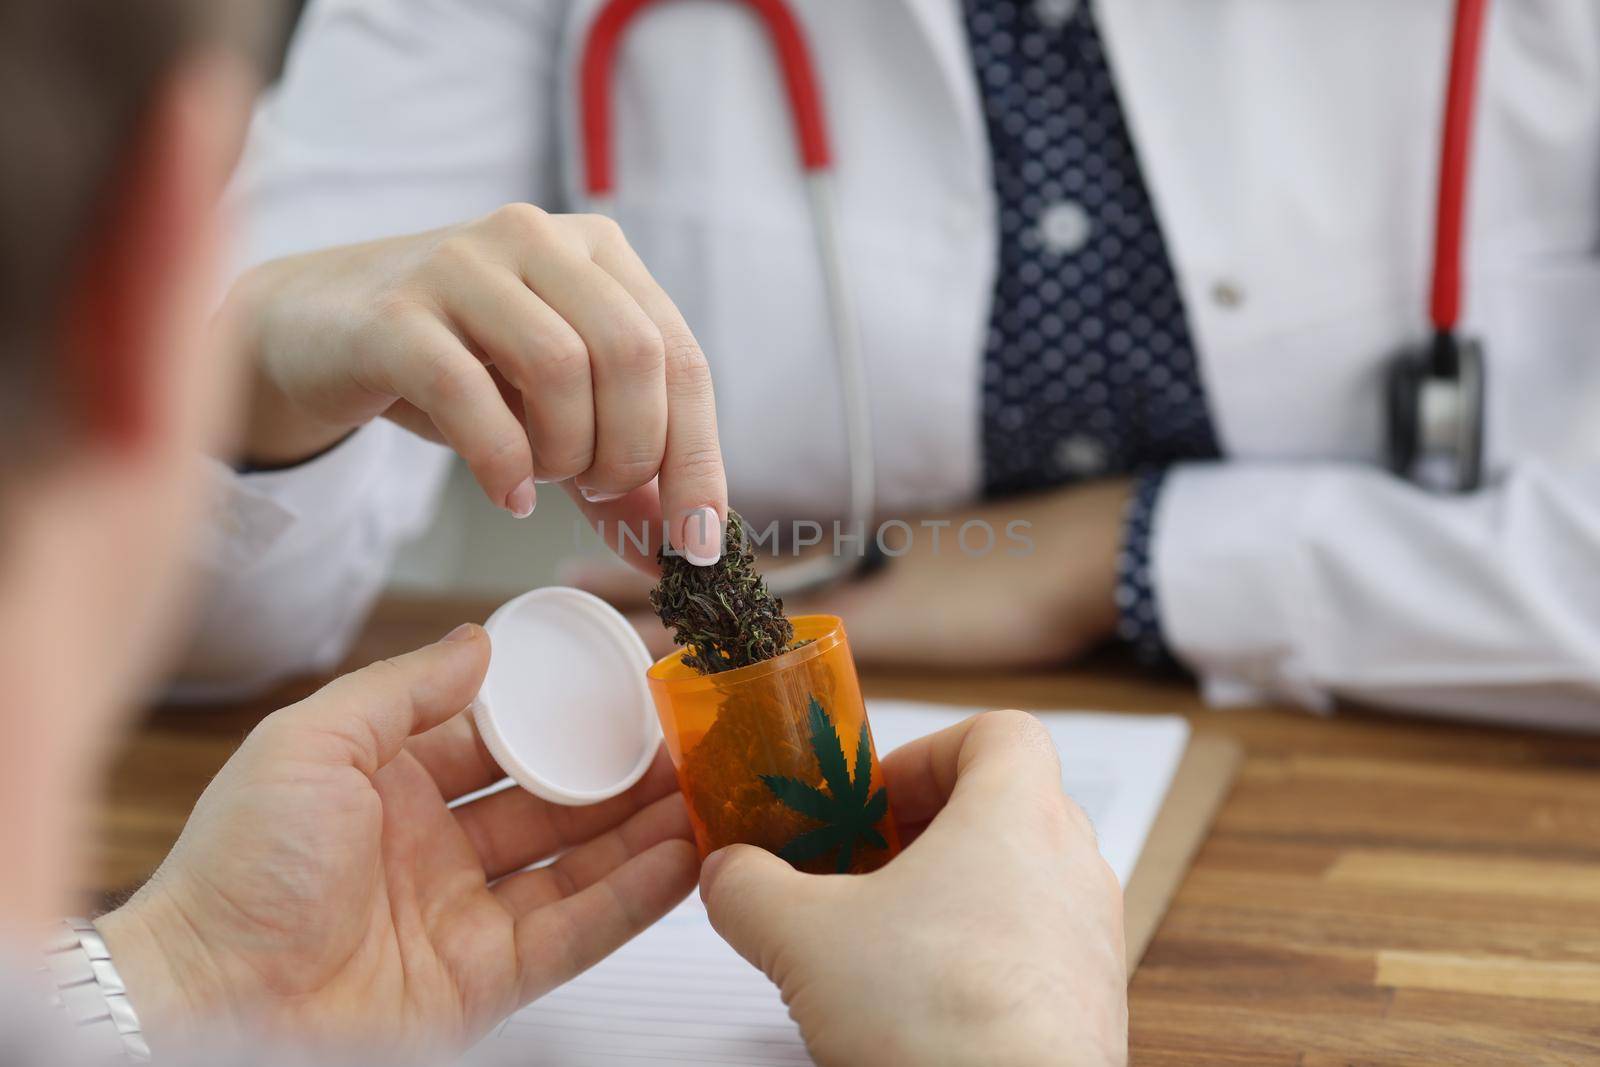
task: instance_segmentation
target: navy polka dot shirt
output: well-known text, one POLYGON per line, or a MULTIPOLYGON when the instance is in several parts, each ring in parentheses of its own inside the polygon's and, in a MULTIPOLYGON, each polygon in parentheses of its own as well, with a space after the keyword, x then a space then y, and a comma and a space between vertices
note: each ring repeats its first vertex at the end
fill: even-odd
POLYGON ((962 0, 972 55, 983 98, 999 208, 999 266, 983 369, 983 438, 986 490, 993 495, 1025 491, 1101 476, 1138 473, 1118 562, 1119 633, 1151 664, 1165 660, 1150 570, 1151 521, 1164 467, 1178 460, 1216 458, 1219 453, 1179 292, 1087 0, 962 0))

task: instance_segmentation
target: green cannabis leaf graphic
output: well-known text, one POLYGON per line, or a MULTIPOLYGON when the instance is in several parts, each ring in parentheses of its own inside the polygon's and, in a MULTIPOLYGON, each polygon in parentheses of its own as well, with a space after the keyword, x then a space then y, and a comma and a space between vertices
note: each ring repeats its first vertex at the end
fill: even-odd
POLYGON ((780 857, 797 866, 838 850, 837 873, 848 872, 858 842, 885 850, 889 845, 875 827, 887 811, 887 793, 881 787, 869 796, 871 773, 871 749, 867 722, 863 717, 853 778, 832 719, 814 695, 808 699, 808 721, 811 745, 828 791, 791 777, 775 775, 760 775, 764 784, 785 806, 823 824, 817 828, 798 835, 779 851, 780 857))

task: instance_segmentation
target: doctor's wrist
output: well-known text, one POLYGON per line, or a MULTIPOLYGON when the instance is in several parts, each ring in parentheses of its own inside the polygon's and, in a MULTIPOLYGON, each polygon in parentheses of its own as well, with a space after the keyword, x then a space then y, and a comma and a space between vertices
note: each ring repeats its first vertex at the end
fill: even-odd
POLYGON ((301 465, 324 455, 361 427, 342 423, 326 423, 304 413, 267 378, 259 374, 251 391, 244 441, 238 458, 240 466, 247 470, 281 470, 301 465))
POLYGON ((298 335, 309 316, 296 311, 295 302, 306 298, 295 290, 300 262, 293 259, 262 264, 245 273, 229 291, 223 314, 234 334, 245 362, 248 383, 243 434, 239 442, 238 462, 247 469, 284 469, 305 463, 327 452, 360 427, 361 422, 325 417, 308 408, 303 399, 308 387, 293 385, 304 373, 296 374, 293 347, 307 347, 307 339, 298 335))
POLYGON ((1017 560, 1017 571, 1008 584, 1014 597, 1033 606, 1024 624, 1040 643, 1036 654, 1026 657, 1044 663, 1057 663, 1082 655, 1112 637, 1119 619, 1116 601, 1117 555, 1121 543, 1122 520, 1130 494, 1130 481, 1119 478, 1072 485, 1042 499, 1040 508, 1025 513, 1042 557, 1024 556, 1017 560), (1040 558, 1058 575, 1055 581, 1039 581, 1040 558))

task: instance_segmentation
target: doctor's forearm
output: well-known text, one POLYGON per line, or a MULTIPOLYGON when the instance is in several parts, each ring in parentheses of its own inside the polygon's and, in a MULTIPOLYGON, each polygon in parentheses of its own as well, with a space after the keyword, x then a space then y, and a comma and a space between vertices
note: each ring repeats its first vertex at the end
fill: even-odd
POLYGON ((821 610, 841 614, 847 623, 857 658, 866 663, 978 670, 1056 667, 1107 639, 1117 626, 1116 566, 1131 483, 1116 479, 992 501, 974 509, 906 521, 920 533, 909 540, 909 549, 876 575, 788 605, 792 611, 821 610), (996 540, 985 552, 960 545, 960 531, 968 524, 986 524, 996 540), (936 543, 931 530, 943 531, 936 543))

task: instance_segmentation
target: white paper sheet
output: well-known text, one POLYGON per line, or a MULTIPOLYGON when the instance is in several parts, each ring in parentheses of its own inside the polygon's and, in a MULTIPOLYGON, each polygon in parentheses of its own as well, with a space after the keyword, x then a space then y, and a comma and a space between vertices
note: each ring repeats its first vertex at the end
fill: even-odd
MULTIPOLYGON (((697 896, 693 895, 666 918, 591 971, 511 1017, 481 1049, 499 1063, 506 1056, 520 1064, 577 1067, 698 1064, 773 1067, 811 1062, 775 989, 713 933, 697 896)), ((1096 828, 1103 856, 1126 885, 1186 746, 1190 729, 1182 717, 1053 712, 1041 714, 1062 755, 1064 785, 1089 815, 1096 828)), ((879 700, 868 708, 879 753, 963 719, 974 710, 879 700)))

